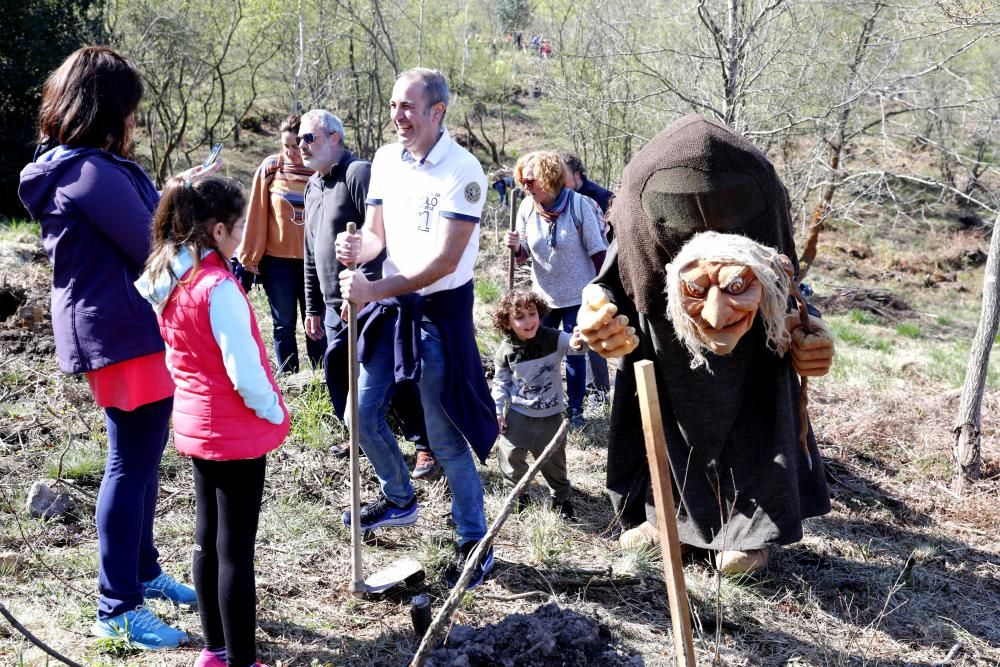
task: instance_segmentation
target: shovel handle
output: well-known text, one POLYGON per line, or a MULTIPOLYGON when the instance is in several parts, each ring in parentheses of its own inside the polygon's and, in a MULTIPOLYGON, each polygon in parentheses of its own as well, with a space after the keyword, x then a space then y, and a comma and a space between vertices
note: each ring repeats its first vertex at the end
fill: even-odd
MULTIPOLYGON (((359 412, 358 389, 359 366, 357 336, 357 305, 348 301, 348 341, 349 387, 348 405, 349 415, 349 440, 351 479, 351 536, 352 558, 352 580, 349 588, 352 595, 359 597, 365 593, 365 586, 363 570, 360 519, 359 426, 359 412)), ((352 235, 357 233, 356 223, 350 221, 347 225, 347 233, 352 235)), ((346 267, 350 270, 356 270, 356 264, 352 263, 346 267)))

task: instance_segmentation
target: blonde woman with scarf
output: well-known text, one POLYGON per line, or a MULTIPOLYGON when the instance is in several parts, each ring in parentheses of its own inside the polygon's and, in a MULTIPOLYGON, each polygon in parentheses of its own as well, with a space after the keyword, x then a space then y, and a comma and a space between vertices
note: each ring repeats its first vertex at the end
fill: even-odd
MULTIPOLYGON (((557 152, 537 151, 519 158, 514 171, 515 183, 528 195, 521 204, 517 216, 517 231, 508 232, 507 244, 515 253, 520 264, 532 258, 532 289, 546 299, 551 309, 542 324, 572 333, 575 326, 583 288, 596 276, 604 262, 607 246, 601 227, 602 213, 594 201, 565 187, 565 166, 557 152)), ((586 356, 566 358, 568 413, 571 425, 577 428, 583 428, 583 401, 586 388, 586 356)))

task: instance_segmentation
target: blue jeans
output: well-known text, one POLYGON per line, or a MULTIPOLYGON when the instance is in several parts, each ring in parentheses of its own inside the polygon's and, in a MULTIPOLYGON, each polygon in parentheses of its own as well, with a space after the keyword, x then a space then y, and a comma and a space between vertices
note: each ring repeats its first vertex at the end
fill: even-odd
MULTIPOLYGON (((276 362, 279 372, 295 373, 299 371, 299 362, 296 335, 296 321, 305 317, 304 264, 303 259, 273 257, 265 255, 258 265, 260 282, 267 296, 270 306, 273 324, 273 332, 276 362)), ((326 338, 316 341, 306 337, 306 350, 313 367, 320 367, 327 344, 326 338)))
MULTIPOLYGON (((448 418, 440 401, 440 394, 445 382, 445 353, 436 326, 426 321, 421 324, 420 356, 421 363, 420 393, 428 437, 433 444, 434 455, 441 465, 452 493, 452 517, 456 524, 460 544, 481 538, 486 534, 483 488, 472 452, 466 440, 448 418)), ((361 368, 359 379, 359 429, 360 445, 376 473, 385 497, 398 506, 406 505, 415 497, 407 466, 395 437, 385 422, 394 382, 393 326, 382 326, 377 338, 366 341, 370 358, 361 368)))
MULTIPOLYGON (((582 355, 566 356, 565 362, 568 404, 569 411, 582 413, 584 396, 586 389, 586 356, 582 355)), ((552 309, 543 320, 543 325, 555 328, 561 327, 563 331, 571 333, 576 325, 579 305, 552 309)), ((605 365, 605 376, 607 370, 605 365)))
MULTIPOLYGON (((412 382, 405 382, 396 385, 390 396, 390 409, 400 432, 406 440, 414 443, 416 452, 424 451, 431 453, 420 403, 419 390, 416 384, 412 382)), ((347 325, 346 321, 341 319, 337 310, 327 307, 324 318, 324 326, 326 333, 327 341, 333 341, 347 325)), ((339 380, 346 384, 349 379, 345 377, 339 380)))
POLYGON ((105 408, 108 439, 108 454, 105 469, 96 504, 96 519, 99 547, 99 593, 98 618, 105 619, 116 616, 143 604, 144 594, 142 583, 156 578, 161 572, 153 539, 153 523, 158 492, 159 465, 166 442, 173 401, 172 397, 127 411, 114 408, 105 408))
POLYGON ((589 350, 587 354, 591 369, 594 387, 598 390, 606 392, 610 390, 610 381, 607 360, 602 357, 594 350, 589 350))

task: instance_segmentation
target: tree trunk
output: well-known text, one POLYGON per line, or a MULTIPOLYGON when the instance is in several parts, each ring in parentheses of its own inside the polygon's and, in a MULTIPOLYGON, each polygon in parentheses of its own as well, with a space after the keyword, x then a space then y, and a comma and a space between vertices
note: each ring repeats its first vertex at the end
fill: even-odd
POLYGON ((1000 322, 1000 231, 1000 214, 995 218, 984 280, 981 316, 970 354, 968 368, 963 389, 958 416, 954 430, 955 438, 954 454, 957 466, 954 484, 956 490, 961 491, 966 483, 979 478, 981 465, 980 436, 981 408, 987 375, 991 346, 996 336, 1000 322))

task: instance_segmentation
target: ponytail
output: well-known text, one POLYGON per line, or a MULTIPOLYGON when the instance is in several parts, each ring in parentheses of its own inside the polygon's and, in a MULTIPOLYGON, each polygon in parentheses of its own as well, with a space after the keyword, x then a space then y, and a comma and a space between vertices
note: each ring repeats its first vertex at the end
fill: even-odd
MULTIPOLYGON (((220 253, 212 236, 211 229, 217 223, 221 221, 230 232, 245 209, 245 197, 239 185, 232 180, 211 176, 194 180, 177 177, 172 178, 166 183, 158 206, 153 218, 151 253, 146 263, 146 270, 152 275, 157 275, 164 271, 171 271, 170 262, 185 245, 193 255, 194 261, 192 276, 197 272, 203 252, 207 249, 215 250, 224 264, 228 264, 229 259, 220 253)), ((179 281, 181 276, 172 276, 179 281)))

